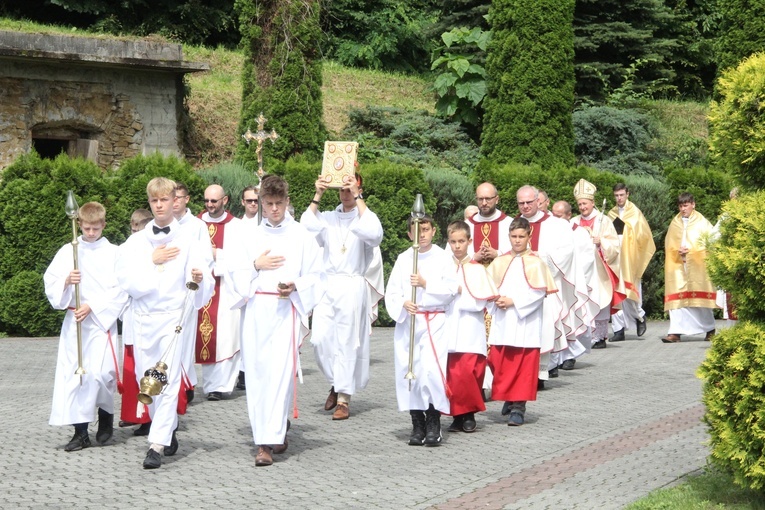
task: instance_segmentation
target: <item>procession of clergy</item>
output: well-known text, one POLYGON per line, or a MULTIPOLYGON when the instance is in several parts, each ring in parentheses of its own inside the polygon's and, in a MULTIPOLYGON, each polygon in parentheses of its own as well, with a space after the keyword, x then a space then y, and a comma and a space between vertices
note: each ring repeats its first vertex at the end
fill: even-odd
MULTIPOLYGON (((289 412, 297 417, 296 382, 302 380, 299 350, 309 334, 319 368, 331 386, 324 407, 336 421, 349 419, 351 397, 368 384, 371 327, 381 298, 395 324, 394 347, 398 409, 410 413, 412 428, 409 445, 437 446, 442 442, 441 415, 452 416, 449 432, 472 432, 487 400, 501 401, 508 425, 524 425, 527 404, 559 370, 572 370, 581 355, 625 338, 626 330, 643 336, 647 323, 641 305, 641 278, 656 249, 650 227, 622 183, 612 189, 616 206, 606 213, 595 208, 596 187, 582 178, 572 191, 580 215, 573 218, 571 204, 559 200, 548 210, 548 195, 529 185, 517 190, 518 215, 501 212, 496 186, 486 182, 476 188, 476 205, 466 208, 465 219, 448 224, 445 249, 432 244, 437 225, 429 215, 408 219, 407 232, 414 245, 398 256, 385 288, 379 247, 384 234, 379 218, 365 205, 360 175, 339 189, 340 205, 323 213, 319 208, 328 183, 318 178, 313 199, 298 221, 289 211, 289 187, 283 178, 270 174, 241 193, 245 216, 237 219, 226 210, 229 198, 221 185, 211 185, 204 192, 205 211, 197 217, 190 213, 188 187, 165 178, 152 178, 147 187, 149 210, 137 210, 131 219, 132 235, 118 248, 102 237, 106 210, 95 201, 79 209, 78 270, 74 270, 71 244, 61 247, 43 277, 50 305, 66 311, 60 338, 50 424, 74 426, 74 435, 63 450, 76 451, 92 446, 87 427, 97 419, 96 443, 106 444, 114 434, 114 391, 122 393, 121 426, 135 426, 134 435, 147 435, 149 446, 142 467, 152 470, 178 451, 177 423, 199 385, 212 402, 237 389, 245 389, 258 466, 267 466, 288 448, 289 412), (143 386, 153 376, 163 389, 147 400, 143 386), (123 353, 118 352, 117 319, 122 319, 123 353), (197 381, 194 363, 202 364, 202 381, 197 381), (81 351, 77 348, 77 328, 81 329, 81 351), (607 339, 610 319, 614 335, 607 339)), ((671 316, 665 343, 679 343, 681 335, 713 335, 716 291, 706 275, 703 238, 713 227, 695 208, 694 198, 685 192, 678 199, 679 212, 667 232, 665 309, 671 316)))

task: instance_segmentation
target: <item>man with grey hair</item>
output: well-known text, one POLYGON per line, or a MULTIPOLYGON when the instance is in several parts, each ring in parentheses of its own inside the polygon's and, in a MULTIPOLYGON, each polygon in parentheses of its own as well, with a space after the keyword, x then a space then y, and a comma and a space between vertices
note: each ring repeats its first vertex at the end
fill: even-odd
POLYGON ((539 210, 539 194, 536 188, 528 184, 518 189, 516 196, 520 214, 529 221, 532 231, 529 243, 532 250, 546 262, 559 290, 560 308, 554 308, 545 304, 545 327, 539 373, 540 387, 544 387, 544 381, 549 378, 550 362, 550 353, 562 351, 574 347, 581 351, 585 350, 576 340, 576 336, 586 329, 586 325, 576 313, 577 294, 575 286, 574 246, 572 229, 567 221, 557 218, 548 212, 539 210), (551 313, 557 314, 554 318, 551 313))

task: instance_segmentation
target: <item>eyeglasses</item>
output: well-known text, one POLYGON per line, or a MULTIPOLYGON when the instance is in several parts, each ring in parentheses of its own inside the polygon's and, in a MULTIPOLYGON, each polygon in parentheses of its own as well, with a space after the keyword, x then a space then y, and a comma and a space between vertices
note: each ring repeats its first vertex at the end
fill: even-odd
POLYGON ((248 204, 256 204, 258 203, 258 199, 244 199, 244 201, 248 204))
POLYGON ((516 203, 520 206, 529 205, 531 205, 537 202, 536 200, 531 200, 533 201, 519 201, 516 203))
POLYGON ((221 199, 204 199, 204 202, 207 203, 217 204, 221 199))
POLYGON ((188 195, 176 195, 176 197, 174 198, 179 199, 187 198, 190 196, 188 195))
POLYGON ((476 197, 476 201, 480 203, 483 202, 489 202, 497 198, 497 195, 496 195, 492 197, 476 197))

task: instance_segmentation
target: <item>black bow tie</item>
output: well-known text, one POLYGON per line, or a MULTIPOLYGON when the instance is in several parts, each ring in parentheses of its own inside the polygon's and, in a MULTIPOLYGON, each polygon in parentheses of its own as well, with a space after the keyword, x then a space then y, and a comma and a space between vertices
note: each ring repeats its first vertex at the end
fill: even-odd
POLYGON ((153 233, 156 235, 161 234, 159 233, 169 234, 170 230, 170 226, 161 227, 161 228, 154 225, 153 228, 153 233))

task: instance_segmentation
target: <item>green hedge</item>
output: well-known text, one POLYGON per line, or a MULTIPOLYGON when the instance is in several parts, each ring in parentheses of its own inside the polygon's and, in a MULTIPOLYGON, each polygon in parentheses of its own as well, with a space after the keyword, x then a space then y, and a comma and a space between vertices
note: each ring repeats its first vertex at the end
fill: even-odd
POLYGON ((709 427, 712 463, 732 472, 736 484, 758 490, 765 488, 765 326, 761 323, 743 321, 734 327, 721 331, 715 337, 704 361, 697 372, 704 381, 702 400, 706 408, 704 420, 709 427))

